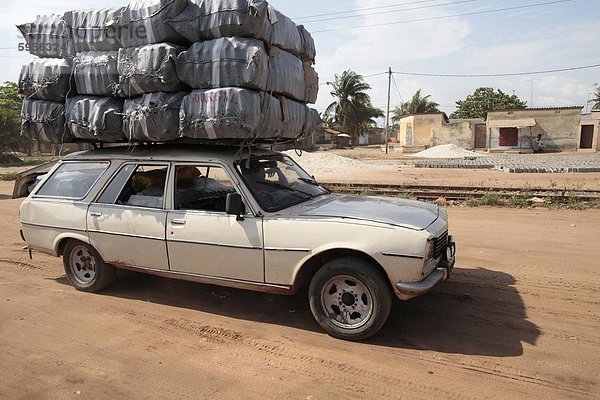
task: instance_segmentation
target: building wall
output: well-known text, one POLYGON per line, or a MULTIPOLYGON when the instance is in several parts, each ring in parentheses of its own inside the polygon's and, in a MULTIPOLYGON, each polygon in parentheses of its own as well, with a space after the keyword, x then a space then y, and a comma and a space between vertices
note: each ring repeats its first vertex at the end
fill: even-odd
POLYGON ((472 149, 474 145, 474 136, 475 122, 466 120, 451 121, 448 124, 444 123, 434 134, 433 142, 434 146, 446 144, 452 144, 467 149, 472 149))
POLYGON ((400 120, 400 128, 398 134, 398 139, 400 146, 407 147, 413 145, 411 137, 413 137, 414 117, 410 115, 409 117, 405 117, 400 120))
MULTIPOLYGON (((581 118, 581 108, 555 109, 542 109, 538 110, 532 109, 509 111, 498 111, 488 112, 487 121, 513 119, 534 118, 536 123, 531 129, 525 128, 519 130, 519 148, 530 148, 525 146, 529 146, 529 137, 535 139, 539 133, 542 135, 542 142, 546 145, 546 150, 555 151, 571 151, 576 150, 578 145, 579 129, 581 118)), ((488 123, 488 142, 491 148, 499 148, 499 128, 490 128, 488 123)))

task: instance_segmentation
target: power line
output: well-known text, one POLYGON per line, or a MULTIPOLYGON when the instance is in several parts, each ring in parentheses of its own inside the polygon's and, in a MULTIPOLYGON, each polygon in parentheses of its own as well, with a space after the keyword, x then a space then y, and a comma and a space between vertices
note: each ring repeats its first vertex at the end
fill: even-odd
POLYGON ((422 18, 385 23, 349 27, 337 28, 315 31, 312 32, 313 34, 348 30, 352 30, 368 28, 403 24, 417 22, 446 19, 464 16, 469 16, 515 10, 544 6, 568 2, 572 2, 574 0, 556 0, 547 2, 518 6, 501 8, 497 9, 479 11, 442 16, 422 18))
POLYGON ((399 72, 395 71, 392 73, 399 75, 419 76, 428 77, 450 77, 463 78, 486 77, 496 77, 519 76, 537 75, 541 74, 572 71, 585 69, 596 68, 600 67, 600 64, 594 64, 588 65, 547 70, 534 71, 526 72, 504 73, 488 74, 437 74, 429 73, 407 72, 399 72))
POLYGON ((325 16, 345 14, 371 10, 389 8, 407 5, 426 3, 430 3, 439 0, 421 0, 419 1, 415 1, 399 3, 389 5, 373 7, 355 9, 346 11, 334 12, 327 13, 321 14, 317 14, 309 16, 297 17, 291 19, 296 20, 308 19, 325 16))
POLYGON ((470 3, 475 2, 481 0, 460 0, 460 1, 424 6, 387 11, 381 11, 372 13, 355 15, 343 16, 335 17, 320 19, 309 21, 303 22, 306 24, 335 20, 353 18, 358 18, 366 16, 370 16, 384 14, 388 14, 406 11, 410 11, 424 9, 440 7, 444 6, 455 5, 465 3, 470 3))
POLYGON ((396 92, 399 97, 400 103, 403 104, 404 102, 403 98, 401 94, 397 84, 395 80, 395 78, 392 74, 392 81, 394 85, 396 92))

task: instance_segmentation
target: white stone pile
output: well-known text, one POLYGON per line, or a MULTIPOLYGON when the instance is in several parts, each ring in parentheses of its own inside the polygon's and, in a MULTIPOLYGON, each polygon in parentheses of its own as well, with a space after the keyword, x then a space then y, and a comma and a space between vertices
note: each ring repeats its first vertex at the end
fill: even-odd
POLYGON ((19 90, 25 97, 22 113, 22 133, 54 144, 81 140, 100 142, 159 142, 180 140, 225 141, 255 140, 269 142, 295 139, 311 133, 321 122, 317 112, 306 105, 317 101, 318 77, 313 67, 316 53, 311 35, 263 0, 132 0, 126 7, 68 12, 61 16, 54 15, 38 17, 34 22, 18 26, 26 41, 30 52, 38 58, 23 66, 19 81, 19 90))

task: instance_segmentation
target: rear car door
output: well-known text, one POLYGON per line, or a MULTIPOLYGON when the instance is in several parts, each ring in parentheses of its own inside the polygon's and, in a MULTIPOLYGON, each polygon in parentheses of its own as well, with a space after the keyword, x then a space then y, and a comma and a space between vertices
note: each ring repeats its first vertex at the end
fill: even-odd
POLYGON ((87 217, 87 223, 90 242, 106 262, 123 267, 131 266, 162 270, 169 270, 165 233, 167 213, 165 209, 165 197, 169 167, 168 163, 129 163, 123 165, 110 181, 96 201, 90 205, 87 217))
POLYGON ((225 205, 227 194, 237 191, 227 170, 220 165, 212 164, 193 163, 173 165, 171 174, 173 201, 173 209, 168 213, 167 232, 167 241, 171 270, 177 272, 197 274, 206 276, 254 282, 264 282, 263 238, 262 225, 262 218, 247 213, 242 220, 237 220, 236 216, 226 214, 225 205))

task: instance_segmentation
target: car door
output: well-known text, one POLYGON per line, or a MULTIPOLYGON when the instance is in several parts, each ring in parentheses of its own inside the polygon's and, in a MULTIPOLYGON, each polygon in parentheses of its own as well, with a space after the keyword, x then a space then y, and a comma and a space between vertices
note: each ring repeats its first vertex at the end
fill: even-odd
POLYGON ((167 216, 165 205, 166 182, 169 168, 168 163, 130 163, 124 165, 114 176, 95 202, 90 205, 87 216, 87 223, 90 242, 106 262, 121 266, 131 266, 163 270, 169 270, 165 233, 167 216))
POLYGON ((171 176, 173 184, 171 189, 173 206, 167 217, 167 244, 171 270, 184 273, 198 274, 206 276, 254 282, 264 282, 264 272, 262 219, 247 212, 242 221, 235 216, 225 214, 225 203, 227 194, 237 190, 226 168, 217 164, 200 164, 181 164, 173 165, 171 176))

